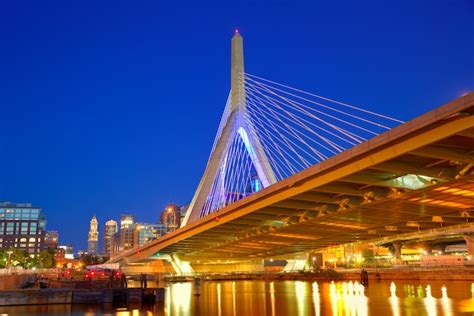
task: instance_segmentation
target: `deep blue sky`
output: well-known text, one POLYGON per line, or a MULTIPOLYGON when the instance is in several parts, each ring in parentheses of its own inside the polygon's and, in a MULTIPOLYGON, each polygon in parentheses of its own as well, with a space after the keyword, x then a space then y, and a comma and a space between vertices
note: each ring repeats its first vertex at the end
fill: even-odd
POLYGON ((78 248, 85 248, 89 218, 96 212, 101 225, 109 218, 118 218, 120 213, 134 212, 141 221, 157 221, 159 211, 169 202, 188 203, 204 169, 229 89, 230 39, 234 28, 239 27, 245 39, 246 71, 406 120, 418 115, 474 89, 474 2, 470 0, 446 1, 267 1, 218 1, 214 3, 198 1, 3 1, 0 5, 0 201, 30 202, 42 207, 48 218, 48 228, 59 230, 61 243, 71 243, 78 248))

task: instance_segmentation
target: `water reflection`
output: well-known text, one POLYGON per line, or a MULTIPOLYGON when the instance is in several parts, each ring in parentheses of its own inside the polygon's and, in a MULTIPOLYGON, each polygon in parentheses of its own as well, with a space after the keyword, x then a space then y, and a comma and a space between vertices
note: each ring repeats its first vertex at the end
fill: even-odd
POLYGON ((353 283, 351 280, 350 282, 346 282, 338 283, 337 285, 333 282, 331 282, 329 290, 332 309, 332 315, 368 315, 368 305, 367 307, 368 300, 365 294, 365 287, 357 282, 353 283))
POLYGON ((463 300, 459 302, 459 310, 460 312, 469 313, 474 313, 474 283, 472 283, 471 286, 471 297, 468 299, 463 300))
POLYGON ((392 315, 397 316, 401 315, 400 314, 399 299, 396 293, 396 286, 394 282, 391 282, 390 287, 390 297, 389 299, 391 307, 392 313, 392 315))
POLYGON ((271 310, 271 315, 273 316, 277 315, 275 313, 275 291, 274 282, 270 282, 270 292, 271 310))
POLYGON ((436 302, 431 293, 431 287, 432 286, 428 285, 426 287, 426 298, 424 298, 424 302, 428 315, 436 316, 437 314, 436 306, 436 302))
POLYGON ((441 300, 441 304, 443 312, 443 315, 447 316, 451 316, 453 313, 452 308, 452 304, 447 294, 447 290, 446 286, 443 285, 442 289, 441 287, 442 295, 441 300))
POLYGON ((307 315, 306 305, 307 301, 306 297, 307 295, 308 289, 306 288, 307 282, 300 281, 296 281, 295 284, 296 301, 297 305, 297 314, 300 315, 307 315))
POLYGON ((232 284, 232 302, 233 312, 233 316, 235 316, 237 314, 236 311, 236 288, 235 281, 233 281, 232 284))
POLYGON ((293 315, 395 315, 455 315, 460 312, 470 313, 474 312, 474 284, 466 282, 393 282, 373 282, 367 289, 357 282, 330 282, 280 281, 267 282, 263 281, 225 281, 221 282, 203 282, 200 296, 193 295, 193 283, 180 283, 170 284, 166 289, 165 302, 154 305, 116 308, 111 305, 85 306, 81 305, 21 306, 5 308, 0 308, 0 314, 17 315, 116 315, 125 316, 145 315, 149 316, 182 315, 270 315, 274 316, 293 315))
POLYGON ((313 297, 313 302, 315 315, 318 316, 320 315, 320 300, 319 287, 317 282, 314 282, 312 285, 313 297))
POLYGON ((218 310, 218 315, 221 316, 222 314, 221 296, 221 284, 219 283, 217 283, 217 294, 218 308, 217 306, 218 310))

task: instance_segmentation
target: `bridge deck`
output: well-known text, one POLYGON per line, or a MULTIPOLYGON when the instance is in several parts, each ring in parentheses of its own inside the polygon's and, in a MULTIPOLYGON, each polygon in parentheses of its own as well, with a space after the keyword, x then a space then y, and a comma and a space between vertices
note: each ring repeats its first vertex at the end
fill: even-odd
POLYGON ((331 158, 222 209, 140 248, 131 250, 112 259, 113 263, 123 260, 129 263, 151 260, 162 254, 178 253, 189 260, 217 260, 255 258, 266 258, 283 254, 294 253, 357 241, 371 240, 435 228, 462 224, 468 222, 474 210, 474 93, 466 95, 331 158))

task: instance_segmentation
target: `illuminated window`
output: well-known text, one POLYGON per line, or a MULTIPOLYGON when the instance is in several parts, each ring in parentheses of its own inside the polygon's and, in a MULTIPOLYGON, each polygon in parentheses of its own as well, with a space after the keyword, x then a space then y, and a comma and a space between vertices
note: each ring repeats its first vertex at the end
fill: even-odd
POLYGON ((9 235, 13 235, 14 227, 14 223, 10 222, 8 222, 6 228, 6 234, 9 235))
POLYGON ((34 235, 37 234, 37 223, 30 223, 30 234, 34 235))
POLYGON ((24 235, 28 234, 28 222, 22 222, 21 225, 21 234, 24 235))

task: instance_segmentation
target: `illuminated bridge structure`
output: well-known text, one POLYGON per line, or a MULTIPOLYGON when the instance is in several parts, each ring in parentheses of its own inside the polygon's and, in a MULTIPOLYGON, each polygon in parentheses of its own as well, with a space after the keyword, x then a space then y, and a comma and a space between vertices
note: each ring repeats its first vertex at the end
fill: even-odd
POLYGON ((473 252, 474 211, 474 93, 470 93, 405 123, 395 119, 246 73, 244 69, 242 37, 237 32, 232 39, 232 67, 231 90, 206 169, 193 198, 181 228, 147 244, 116 255, 110 262, 131 266, 164 259, 175 261, 175 270, 190 271, 194 265, 256 261, 273 258, 296 258, 334 246, 361 242, 394 243, 424 236, 439 238, 454 236, 466 240, 469 250, 473 252))

